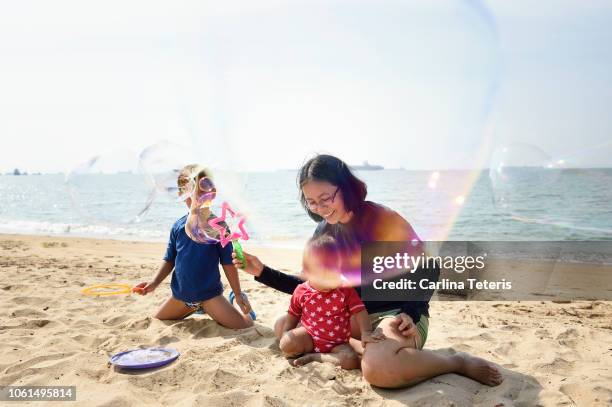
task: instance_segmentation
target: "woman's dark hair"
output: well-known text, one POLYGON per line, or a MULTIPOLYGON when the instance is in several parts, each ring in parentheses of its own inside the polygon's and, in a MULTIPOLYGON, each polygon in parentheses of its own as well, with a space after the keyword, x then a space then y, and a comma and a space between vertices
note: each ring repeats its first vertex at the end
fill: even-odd
POLYGON ((317 222, 323 221, 322 217, 311 211, 308 207, 302 188, 306 183, 311 181, 326 182, 338 187, 341 192, 346 209, 355 213, 359 211, 365 200, 367 193, 367 188, 366 184, 354 175, 347 164, 335 156, 330 155, 320 154, 308 160, 301 168, 298 173, 297 185, 300 191, 300 202, 310 217, 317 222))

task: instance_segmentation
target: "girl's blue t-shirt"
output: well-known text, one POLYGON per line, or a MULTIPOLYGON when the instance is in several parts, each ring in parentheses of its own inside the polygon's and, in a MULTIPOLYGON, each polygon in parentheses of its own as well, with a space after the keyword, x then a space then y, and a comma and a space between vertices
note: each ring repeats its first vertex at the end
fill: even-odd
POLYGON ((224 249, 220 243, 207 244, 195 242, 189 238, 185 231, 185 226, 187 215, 176 221, 171 230, 167 249, 163 260, 174 263, 174 269, 171 281, 171 286, 173 297, 179 300, 187 302, 200 302, 221 294, 223 290, 219 270, 219 263, 226 265, 232 264, 232 245, 228 244, 224 249))

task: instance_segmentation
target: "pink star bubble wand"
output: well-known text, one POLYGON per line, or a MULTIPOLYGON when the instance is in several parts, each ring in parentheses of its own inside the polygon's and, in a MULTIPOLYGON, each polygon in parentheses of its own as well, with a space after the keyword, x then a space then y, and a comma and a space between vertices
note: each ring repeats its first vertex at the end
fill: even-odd
POLYGON ((231 242, 237 257, 242 264, 246 265, 246 259, 244 256, 242 248, 239 239, 248 240, 249 238, 248 234, 244 226, 246 219, 240 214, 234 211, 227 202, 222 202, 221 216, 208 221, 209 226, 213 228, 213 230, 219 233, 219 241, 222 247, 224 247, 231 242), (228 212, 232 218, 238 220, 237 226, 237 230, 232 231, 228 230, 226 223, 225 224, 228 212))

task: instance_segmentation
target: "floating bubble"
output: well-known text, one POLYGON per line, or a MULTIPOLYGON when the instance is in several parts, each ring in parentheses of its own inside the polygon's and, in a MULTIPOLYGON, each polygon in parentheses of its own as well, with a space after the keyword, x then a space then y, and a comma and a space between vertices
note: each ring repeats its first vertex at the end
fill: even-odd
POLYGON ((212 203, 216 196, 216 188, 212 180, 207 176, 196 176, 195 182, 191 182, 190 184, 186 189, 184 198, 185 200, 187 194, 191 195, 193 193, 193 189, 197 186, 198 192, 196 199, 197 204, 201 207, 210 207, 212 203))
POLYGON ((218 243, 223 247, 232 242, 233 249, 236 253, 240 261, 245 261, 242 251, 240 240, 244 241, 249 239, 245 224, 246 220, 244 216, 234 211, 227 202, 223 202, 217 212, 212 212, 211 207, 214 192, 206 189, 210 187, 209 182, 202 182, 203 178, 197 180, 198 190, 191 198, 197 202, 192 208, 186 222, 185 229, 188 236, 196 242, 209 244, 218 243), (208 195, 208 198, 201 198, 197 195, 208 195), (204 184, 204 188, 200 187, 204 184))
POLYGON ((459 196, 455 197, 454 202, 455 204, 460 206, 464 204, 466 199, 464 195, 457 195, 459 196))
POLYGON ((183 195, 190 206, 190 211, 185 226, 185 230, 190 239, 199 243, 220 243, 224 247, 231 242, 238 246, 237 239, 246 240, 250 239, 244 225, 245 217, 233 210, 227 202, 223 201, 220 205, 216 205, 213 211, 213 203, 217 195, 217 190, 209 171, 199 166, 190 174, 188 183, 183 188, 183 195))
POLYGON ((191 212, 188 217, 185 227, 185 230, 190 239, 196 242, 206 244, 214 244, 219 242, 221 237, 218 231, 214 230, 212 226, 208 222, 217 219, 213 212, 208 208, 202 208, 195 211, 191 212))
POLYGON ((244 215, 234 211, 228 203, 224 202, 219 206, 212 207, 212 202, 206 198, 202 199, 203 204, 196 204, 195 209, 193 206, 185 225, 185 230, 188 236, 193 240, 200 243, 220 243, 224 247, 229 243, 238 239, 249 240, 249 235, 246 230, 244 215))
MULTIPOLYGON (((167 141, 162 141, 146 148, 140 155, 140 168, 156 191, 156 195, 174 202, 182 202, 193 197, 194 187, 199 184, 199 189, 195 198, 198 206, 210 207, 219 193, 219 202, 230 199, 234 202, 245 202, 245 190, 248 178, 247 173, 231 169, 222 170, 208 167, 208 164, 218 165, 220 160, 224 158, 223 154, 219 151, 218 156, 199 154, 197 147, 181 145, 167 141), (196 165, 192 173, 187 175, 188 180, 180 192, 176 180, 184 166, 190 164, 196 165), (217 185, 221 185, 220 194, 217 190, 217 185), (214 161, 207 158, 216 157, 214 161)), ((200 233, 193 236, 193 240, 210 244, 212 231, 206 233, 200 233)), ((207 148, 208 153, 215 151, 212 145, 207 148)))
MULTIPOLYGON (((414 192, 420 199, 418 204, 413 204, 411 212, 413 225, 420 237, 424 240, 442 241, 448 238, 456 224, 456 220, 470 196, 471 185, 478 175, 478 171, 472 170, 440 170, 430 173, 426 188, 423 178, 427 177, 427 173, 420 176, 416 174, 411 175, 415 179, 416 187, 414 192), (432 178, 436 180, 432 186, 432 178)), ((457 233, 461 235, 461 230, 457 233)))
MULTIPOLYGON (((399 211, 427 238, 442 239, 448 235, 481 170, 487 163, 491 141, 485 130, 500 77, 500 52, 495 23, 486 7, 480 1, 416 2, 394 2, 383 5, 375 1, 336 1, 314 2, 294 1, 289 4, 272 2, 257 7, 215 9, 206 19, 202 48, 206 63, 197 87, 185 88, 184 97, 198 101, 197 113, 189 116, 198 150, 210 155, 210 146, 217 148, 229 167, 236 163, 249 169, 275 170, 296 168, 316 152, 334 154, 350 165, 366 160, 390 168, 435 168, 438 176, 424 181, 419 187, 434 191, 425 199, 431 203, 415 221, 412 206, 423 202, 423 190, 406 195, 404 186, 409 175, 390 194, 377 191, 377 184, 368 185, 373 200, 399 211), (291 136, 291 142, 279 155, 276 148, 291 136), (465 168, 470 170, 450 175, 444 171, 465 168), (208 91, 193 95, 197 88, 208 91)), ((255 239, 284 244, 288 241, 304 242, 314 228, 296 200, 297 192, 271 184, 271 192, 263 201, 248 198, 239 206, 249 213, 255 239), (292 214, 277 217, 276 205, 282 205, 292 214)), ((277 176, 294 184, 295 172, 277 176)), ((263 195, 247 188, 245 192, 252 197, 263 195)))
POLYGON ((210 178, 210 174, 206 170, 199 168, 191 175, 191 179, 185 187, 182 195, 185 199, 189 199, 190 211, 185 226, 185 230, 190 239, 199 243, 217 243, 223 236, 219 234, 219 231, 214 229, 212 223, 217 217, 211 210, 212 203, 216 196, 216 189, 214 184, 210 178))
POLYGON ((93 223, 122 224, 138 222, 149 209, 153 192, 145 178, 138 170, 138 155, 131 150, 116 150, 93 157, 77 166, 66 175, 66 183, 75 210, 86 220, 93 223))
POLYGON ((436 171, 432 172, 429 178, 428 185, 429 188, 432 189, 436 189, 437 187, 438 181, 440 177, 440 173, 439 171, 436 171))
POLYGON ((493 154, 489 173, 495 206, 501 212, 522 223, 553 228, 550 235, 560 239, 586 239, 609 238, 612 234, 612 192, 610 188, 612 184, 612 169, 597 167, 605 163, 602 157, 611 157, 610 142, 575 153, 552 157, 533 145, 516 143, 499 147, 493 154))
MULTIPOLYGON (((493 190, 494 202, 499 209, 510 209, 531 206, 535 210, 534 206, 543 204, 543 202, 533 200, 534 194, 537 190, 548 191, 557 186, 556 182, 560 174, 551 157, 535 146, 517 143, 507 146, 503 146, 494 151, 492 156, 489 174, 493 190)), ((557 191, 556 199, 560 198, 560 191, 557 191)))
POLYGON ((181 145, 167 141, 162 141, 145 148, 141 153, 139 159, 139 168, 142 173, 146 175, 147 179, 150 184, 161 197, 175 202, 179 196, 177 181, 178 176, 183 167, 187 165, 196 163, 196 155, 194 149, 181 145))

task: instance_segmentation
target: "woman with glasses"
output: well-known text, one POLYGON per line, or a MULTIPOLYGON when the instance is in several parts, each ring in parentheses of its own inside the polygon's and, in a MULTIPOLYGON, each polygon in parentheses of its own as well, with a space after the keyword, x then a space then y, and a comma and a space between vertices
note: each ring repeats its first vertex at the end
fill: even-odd
MULTIPOLYGON (((364 377, 370 384, 387 388, 405 387, 441 374, 458 373, 488 385, 498 385, 502 380, 500 372, 489 362, 467 354, 443 355, 423 349, 427 336, 429 313, 428 301, 363 301, 372 321, 373 327, 381 330, 386 337, 382 342, 368 344, 365 352, 361 345, 358 325, 351 323, 351 347, 361 358, 361 366, 364 377)), ((344 254, 345 268, 358 268, 360 261, 360 248, 362 243, 380 241, 419 241, 418 237, 408 222, 396 212, 382 205, 366 200, 367 190, 366 184, 355 176, 345 162, 331 155, 319 155, 304 163, 298 174, 298 184, 300 191, 300 200, 308 215, 318 224, 313 236, 328 235, 334 238, 344 254)), ((243 269, 259 282, 291 295, 297 286, 303 282, 299 277, 283 273, 265 265, 255 256, 245 253, 247 263, 243 269)), ((331 355, 339 366, 344 364, 342 358, 355 358, 355 353, 340 353, 331 355)), ((296 365, 304 364, 317 360, 318 354, 308 354, 294 361, 296 365)), ((285 317, 281 317, 275 324, 275 332, 280 338, 285 317)), ((242 266, 241 262, 234 257, 234 264, 242 266)), ((357 292, 361 295, 360 287, 356 287, 357 292)))

